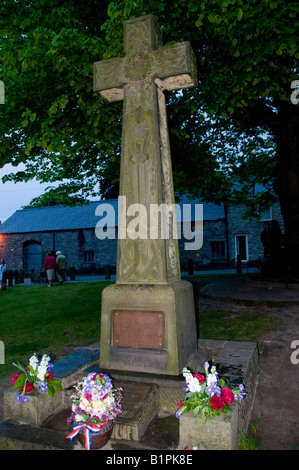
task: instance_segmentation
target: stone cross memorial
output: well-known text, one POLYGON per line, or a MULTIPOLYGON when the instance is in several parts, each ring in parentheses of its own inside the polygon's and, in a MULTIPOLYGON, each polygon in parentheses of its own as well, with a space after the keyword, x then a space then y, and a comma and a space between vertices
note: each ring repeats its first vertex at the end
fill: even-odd
POLYGON ((103 291, 102 300, 100 352, 100 364, 103 369, 178 375, 197 346, 193 292, 191 283, 181 280, 178 243, 176 235, 176 226, 170 150, 164 90, 178 90, 197 85, 195 56, 188 42, 163 46, 161 32, 152 14, 124 22, 124 58, 114 58, 94 63, 94 91, 100 94, 103 99, 109 102, 123 100, 123 118, 118 231, 117 265, 116 284, 108 287, 103 291))

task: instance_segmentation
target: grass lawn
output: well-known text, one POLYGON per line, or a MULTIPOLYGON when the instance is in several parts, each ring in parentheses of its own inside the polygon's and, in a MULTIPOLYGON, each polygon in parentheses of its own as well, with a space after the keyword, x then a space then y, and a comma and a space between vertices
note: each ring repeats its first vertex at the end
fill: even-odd
MULTIPOLYGON (((103 289, 113 282, 77 282, 49 288, 45 285, 39 286, 12 286, 4 291, 0 291, 0 339, 5 345, 5 365, 0 364, 0 379, 15 372, 12 362, 17 361, 24 362, 28 360, 33 353, 41 354, 46 353, 51 354, 55 357, 59 354, 67 354, 67 346, 85 345, 100 340, 100 326, 101 294, 103 289)), ((278 321, 259 311, 258 306, 254 310, 242 311, 230 311, 211 309, 199 311, 199 334, 201 338, 254 341, 264 332, 281 327, 278 321)))
POLYGON ((278 330, 283 328, 283 322, 276 318, 261 313, 257 308, 250 310, 231 311, 229 310, 205 309, 199 312, 199 322, 198 327, 200 339, 215 339, 233 341, 257 341, 258 337, 267 332, 274 330, 278 330))
POLYGON ((67 353, 65 346, 76 345, 84 345, 100 339, 100 322, 101 296, 102 290, 110 283, 106 282, 99 282, 65 284, 61 286, 55 285, 49 289, 47 285, 37 286, 14 286, 0 292, 0 339, 5 345, 5 365, 0 364, 0 378, 11 372, 15 372, 15 368, 11 363, 17 360, 26 362, 34 352, 38 354, 48 353, 54 355, 67 353))

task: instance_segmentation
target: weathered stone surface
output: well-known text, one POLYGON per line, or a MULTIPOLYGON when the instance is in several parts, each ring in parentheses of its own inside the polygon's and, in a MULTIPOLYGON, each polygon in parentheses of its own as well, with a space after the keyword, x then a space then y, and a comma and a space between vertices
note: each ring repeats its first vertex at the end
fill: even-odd
POLYGON ((88 365, 97 363, 99 358, 99 353, 97 350, 87 349, 82 349, 70 355, 63 358, 58 362, 54 364, 53 373, 58 380, 60 378, 63 389, 65 390, 74 384, 78 380, 81 378, 84 370, 88 365))
POLYGON ((56 392, 54 397, 49 397, 47 393, 42 394, 37 391, 34 391, 27 394, 28 400, 26 403, 22 404, 16 401, 16 390, 10 389, 4 393, 4 419, 16 421, 23 424, 30 424, 36 426, 41 425, 43 421, 63 407, 64 403, 64 392, 56 392))
MULTIPOLYGON (((161 222, 157 222, 160 233, 157 237, 151 236, 151 229, 149 221, 150 206, 163 204, 172 205, 174 201, 169 140, 167 125, 166 108, 164 90, 175 90, 197 85, 195 56, 188 42, 162 47, 162 35, 153 15, 149 15, 124 22, 124 47, 126 55, 123 59, 117 58, 94 63, 94 91, 98 92, 106 101, 124 100, 120 186, 120 195, 126 198, 126 205, 142 204, 147 212, 141 214, 141 225, 147 234, 137 240, 128 234, 120 237, 121 229, 119 231, 117 261, 117 283, 163 283, 180 278, 180 268, 178 242, 173 233, 175 223, 169 223, 169 236, 163 239, 161 233, 161 222)), ((120 208, 119 212, 128 233, 131 220, 125 208, 120 208)))
POLYGON ((117 382, 116 380, 114 386, 123 388, 123 395, 122 404, 124 411, 114 422, 112 438, 120 440, 137 441, 141 439, 149 425, 155 416, 159 409, 159 394, 157 385, 153 384, 130 382, 117 382))
POLYGON ((170 210, 164 218, 158 216, 153 222, 152 207, 174 207, 174 194, 172 178, 171 161, 164 91, 189 87, 197 84, 195 58, 189 42, 162 47, 162 34, 152 14, 124 22, 124 43, 125 57, 94 63, 94 89, 107 101, 124 100, 119 209, 119 223, 116 280, 117 286, 112 289, 105 289, 102 295, 101 340, 101 366, 110 369, 124 369, 154 373, 179 374, 182 366, 196 348, 196 336, 193 293, 191 283, 188 287, 180 279, 180 269, 178 240, 175 234, 175 210, 170 210), (127 327, 118 332, 121 321, 114 316, 125 311, 147 315, 147 320, 138 332, 138 342, 132 340, 127 327), (160 315, 158 340, 145 341, 146 327, 153 324, 155 314, 160 315), (127 209, 137 206, 139 214, 138 225, 140 233, 136 233, 136 212, 131 214, 127 209), (162 231, 167 225, 167 236, 162 236, 162 231))
MULTIPOLYGON (((181 376, 168 376, 161 373, 149 374, 142 372, 137 373, 124 370, 116 372, 112 375, 114 386, 125 388, 125 399, 123 404, 126 412, 121 420, 117 420, 113 437, 104 450, 127 449, 138 448, 143 449, 147 448, 148 441, 144 440, 151 428, 151 424, 154 419, 156 428, 160 434, 153 437, 154 442, 159 441, 160 447, 156 443, 156 449, 160 448, 169 449, 169 447, 163 447, 164 437, 159 425, 159 416, 170 416, 175 419, 173 423, 179 433, 180 427, 180 443, 175 439, 171 448, 183 449, 187 445, 191 447, 218 449, 236 448, 242 429, 246 432, 257 383, 258 369, 257 347, 255 343, 219 341, 209 340, 199 340, 198 349, 187 365, 195 371, 202 372, 200 365, 206 358, 214 363, 217 358, 217 370, 234 384, 243 383, 247 393, 246 397, 242 402, 235 405, 231 414, 213 419, 203 430, 199 419, 194 420, 193 414, 183 416, 178 420, 173 416, 177 410, 177 403, 184 399, 185 379, 181 376), (230 357, 234 357, 236 362, 233 366, 226 362, 230 357), (198 441, 193 435, 197 435, 198 441)), ((66 421, 70 414, 70 406, 69 395, 72 389, 64 391, 64 404, 62 409, 55 412, 52 407, 48 411, 52 416, 44 421, 41 425, 29 424, 24 425, 10 420, 0 423, 0 449, 82 449, 76 440, 72 443, 64 437, 71 431, 66 421)), ((98 364, 91 363, 84 368, 84 362, 79 366, 81 378, 91 372, 107 372, 111 377, 111 371, 100 369, 98 364)), ((85 353, 69 356, 68 364, 73 364, 83 357, 85 353)), ((69 378, 70 382, 77 380, 77 371, 73 371, 69 378)), ((66 371, 65 362, 61 369, 66 371)), ((15 393, 12 397, 15 406, 15 393)))
POLYGON ((200 416, 194 417, 193 412, 183 413, 180 417, 180 445, 183 449, 187 444, 190 448, 194 446, 204 450, 237 450, 242 431, 246 432, 248 428, 252 408, 255 396, 259 370, 257 344, 254 342, 247 342, 229 341, 217 342, 208 340, 205 342, 201 342, 201 346, 205 346, 217 353, 214 364, 220 377, 226 377, 229 381, 232 387, 236 387, 240 384, 244 385, 246 393, 246 397, 240 402, 235 401, 231 406, 232 411, 202 423, 200 416))
POLYGON ((5 421, 0 424, 0 450, 73 450, 73 445, 70 440, 65 438, 66 433, 51 429, 47 429, 30 425, 18 424, 13 422, 5 421))
POLYGON ((165 285, 112 285, 105 289, 102 296, 100 367, 109 370, 122 370, 152 373, 161 373, 171 375, 178 375, 196 348, 197 343, 195 322, 194 301, 192 288, 189 282, 183 281, 178 281, 165 285), (121 348, 113 345, 113 330, 112 313, 118 310, 138 310, 153 312, 163 312, 165 326, 164 349, 132 348, 121 348))
POLYGON ((238 417, 238 435, 240 435, 242 429, 247 429, 249 422, 251 410, 253 406, 258 378, 259 373, 258 350, 256 342, 228 341, 224 343, 224 345, 214 361, 220 376, 227 377, 232 385, 237 385, 241 383, 244 385, 246 393, 246 397, 239 406, 238 417))
POLYGON ((200 450, 237 450, 238 446, 238 406, 234 405, 230 413, 220 415, 203 423, 198 415, 195 418, 192 412, 185 413, 180 416, 180 447, 183 448, 187 446, 191 449, 192 447, 196 447, 200 450))

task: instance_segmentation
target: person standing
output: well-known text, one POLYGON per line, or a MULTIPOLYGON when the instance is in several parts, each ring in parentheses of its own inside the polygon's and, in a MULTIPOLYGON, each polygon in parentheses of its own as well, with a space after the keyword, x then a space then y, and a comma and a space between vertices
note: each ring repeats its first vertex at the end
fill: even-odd
POLYGON ((261 234, 261 241, 264 248, 264 261, 266 261, 266 260, 269 256, 271 244, 271 230, 270 223, 269 221, 265 221, 264 224, 264 229, 261 234))
POLYGON ((55 275, 57 268, 56 259, 51 252, 48 252, 48 256, 45 258, 43 268, 46 272, 48 280, 48 287, 52 287, 54 279, 55 279, 55 275))
POLYGON ((63 284, 63 283, 65 279, 66 258, 65 257, 61 252, 62 251, 57 251, 56 254, 57 271, 58 281, 59 279, 59 284, 63 284))
POLYGON ((3 274, 6 270, 6 265, 4 260, 2 258, 0 266, 0 285, 1 285, 3 277, 3 274))

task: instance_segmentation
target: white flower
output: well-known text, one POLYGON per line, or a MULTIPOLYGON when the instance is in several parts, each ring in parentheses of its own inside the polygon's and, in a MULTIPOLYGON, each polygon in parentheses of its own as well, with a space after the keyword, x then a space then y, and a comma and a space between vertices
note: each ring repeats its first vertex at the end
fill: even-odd
POLYGON ((207 387, 209 387, 217 384, 218 382, 218 372, 217 374, 216 369, 214 365, 211 369, 211 374, 210 372, 207 376, 206 383, 207 381, 207 387))
POLYGON ((184 376, 187 383, 188 383, 193 379, 193 375, 190 373, 188 369, 184 368, 183 371, 183 376, 184 376))
POLYGON ((35 372, 38 362, 37 356, 35 354, 29 359, 29 363, 30 365, 33 369, 35 372))
POLYGON ((44 354, 41 360, 40 365, 45 366, 47 367, 50 360, 50 357, 45 354, 45 356, 44 354))
POLYGON ((192 380, 189 382, 188 383, 189 390, 193 393, 200 392, 201 390, 201 385, 199 381, 195 378, 192 377, 192 380))
POLYGON ((199 381, 195 378, 193 376, 186 367, 183 370, 183 376, 185 377, 186 383, 189 389, 192 393, 199 392, 201 391, 201 385, 199 381))
POLYGON ((42 365, 40 365, 39 367, 38 365, 37 372, 37 378, 42 381, 44 380, 45 375, 47 371, 47 364, 46 366, 42 365))

